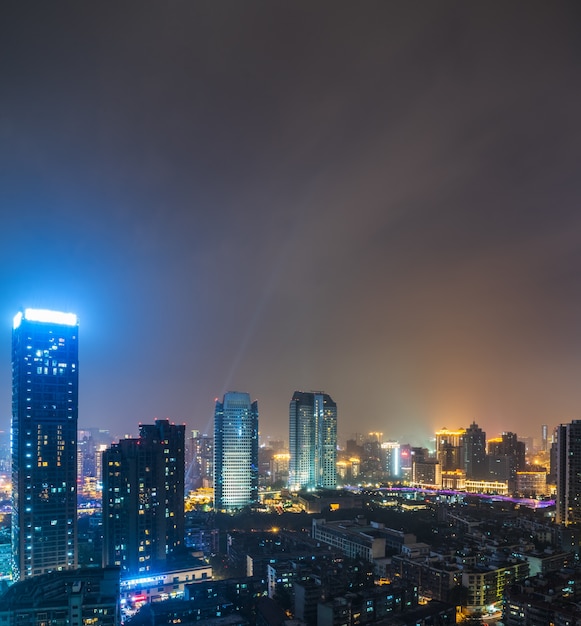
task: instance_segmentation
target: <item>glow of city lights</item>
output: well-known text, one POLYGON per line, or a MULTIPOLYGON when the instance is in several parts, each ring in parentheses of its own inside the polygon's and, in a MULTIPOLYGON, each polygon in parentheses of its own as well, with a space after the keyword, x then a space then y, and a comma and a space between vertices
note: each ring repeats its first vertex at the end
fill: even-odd
POLYGON ((158 576, 151 576, 131 579, 121 580, 120 583, 120 587, 124 588, 141 585, 161 583, 165 581, 165 577, 163 574, 158 576))

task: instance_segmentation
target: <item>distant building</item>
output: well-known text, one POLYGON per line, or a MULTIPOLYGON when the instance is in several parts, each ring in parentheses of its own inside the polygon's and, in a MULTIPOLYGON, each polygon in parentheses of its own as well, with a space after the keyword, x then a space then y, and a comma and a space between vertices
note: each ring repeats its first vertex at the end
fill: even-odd
POLYGON ((483 480, 487 477, 486 440, 486 434, 474 421, 466 431, 464 437, 464 456, 466 475, 467 479, 483 480))
POLYGON ((304 392, 296 391, 293 395, 289 410, 289 440, 290 444, 289 487, 294 490, 323 488, 328 489, 336 489, 337 419, 337 405, 328 394, 321 392, 304 392))
POLYGON ((372 522, 368 525, 366 519, 358 518, 354 520, 345 520, 329 522, 323 519, 312 519, 312 538, 340 550, 344 555, 350 558, 360 558, 372 563, 385 557, 387 548, 394 549, 398 552, 402 551, 404 547, 416 543, 416 535, 384 527, 382 523, 372 522))
POLYGON ((581 504, 579 497, 581 490, 581 420, 575 420, 570 423, 561 425, 557 429, 557 476, 556 519, 557 523, 567 525, 581 523, 581 504))
POLYGON ((214 424, 214 506, 216 510, 234 511, 258 502, 258 402, 251 402, 249 393, 229 392, 224 395, 222 402, 216 400, 214 424))
POLYGON ((213 469, 214 459, 214 442, 213 437, 206 434, 202 434, 197 430, 192 430, 186 446, 186 490, 188 491, 197 489, 201 487, 206 488, 213 487, 213 481, 214 473, 213 469))
POLYGON ((271 472, 272 482, 275 483, 279 482, 285 485, 289 483, 288 482, 290 455, 286 452, 281 452, 273 454, 271 465, 271 472))
POLYGON ((384 469, 388 477, 393 479, 401 477, 401 465, 400 446, 399 442, 393 441, 386 441, 381 444, 381 448, 384 454, 385 461, 385 465, 384 469))
POLYGON ((412 448, 412 484, 422 487, 440 488, 442 483, 442 470, 441 465, 437 459, 429 457, 427 449, 423 448, 412 448))
POLYGON ((400 468, 401 478, 403 482, 411 482, 412 476, 412 462, 413 458, 412 453, 412 448, 410 444, 404 444, 400 446, 400 460, 401 466, 400 468))
POLYGON ((464 486, 465 491, 472 493, 492 494, 501 495, 509 495, 508 481, 478 480, 466 480, 464 486))
POLYGON ((459 469, 455 470, 441 471, 441 480, 440 482, 442 489, 451 490, 464 491, 466 482, 466 473, 462 470, 459 469))
POLYGON ((184 545, 184 446, 185 426, 170 424, 168 420, 156 420, 154 425, 141 425, 139 438, 122 439, 103 453, 103 559, 104 565, 115 565, 121 568, 123 577, 139 576, 164 569, 169 556, 184 545))
POLYGON ((12 340, 12 511, 13 580, 19 580, 51 571, 77 567, 77 461, 78 381, 78 324, 76 315, 49 310, 27 309, 15 315, 12 340))
POLYGON ((543 424, 541 428, 541 451, 546 452, 548 449, 548 426, 547 424, 543 424))
POLYGON ((436 437, 436 456, 442 471, 463 470, 465 464, 464 460, 465 448, 464 437, 465 439, 466 429, 450 430, 443 428, 435 433, 436 437))
POLYGON ((526 497, 535 497, 547 494, 547 472, 545 467, 530 466, 522 471, 517 471, 516 476, 516 491, 517 493, 526 497))
POLYGON ((516 490, 516 473, 525 469, 526 464, 525 459, 525 442, 517 440, 517 434, 510 432, 504 432, 501 437, 488 440, 489 478, 493 480, 508 481, 510 491, 516 490))

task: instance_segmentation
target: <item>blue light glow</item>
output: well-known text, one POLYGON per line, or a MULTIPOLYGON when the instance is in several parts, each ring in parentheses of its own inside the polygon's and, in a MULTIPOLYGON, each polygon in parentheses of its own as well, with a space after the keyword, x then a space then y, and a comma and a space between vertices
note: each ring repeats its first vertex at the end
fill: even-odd
POLYGON ((13 320, 13 328, 16 329, 20 326, 22 320, 23 314, 22 312, 18 312, 15 316, 13 320))

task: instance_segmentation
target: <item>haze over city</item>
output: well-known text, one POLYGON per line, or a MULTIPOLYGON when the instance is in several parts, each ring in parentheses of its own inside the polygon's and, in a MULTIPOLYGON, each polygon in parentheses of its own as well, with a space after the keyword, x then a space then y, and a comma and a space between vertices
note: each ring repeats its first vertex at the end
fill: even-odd
POLYGON ((340 438, 356 432, 381 431, 390 437, 424 443, 436 428, 466 426, 474 419, 491 435, 503 430, 539 436, 541 423, 552 425, 581 417, 581 312, 580 117, 578 6, 574 3, 334 3, 201 2, 86 4, 88 3, 3 3, 0 12, 0 209, 2 214, 0 316, 0 430, 10 426, 10 348, 12 317, 25 306, 76 312, 79 317, 80 426, 101 426, 120 436, 159 416, 210 432, 215 398, 230 390, 248 391, 259 404, 261 433, 288 438, 288 404, 295 389, 327 391, 337 403, 340 438))

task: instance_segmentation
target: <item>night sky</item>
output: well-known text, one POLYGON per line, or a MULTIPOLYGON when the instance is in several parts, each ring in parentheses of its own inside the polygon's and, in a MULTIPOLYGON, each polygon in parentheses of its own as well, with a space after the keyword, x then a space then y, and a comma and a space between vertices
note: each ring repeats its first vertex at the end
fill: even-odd
POLYGON ((10 427, 10 328, 17 309, 28 306, 77 312, 80 320, 80 425, 110 428, 113 434, 136 433, 138 423, 164 417, 210 433, 215 398, 230 390, 248 391, 259 402, 261 434, 288 438, 288 405, 294 389, 327 391, 338 404, 340 439, 371 430, 420 445, 435 428, 467 426, 474 419, 492 436, 503 430, 540 437, 540 426, 581 418, 581 10, 578 2, 196 2, 52 2, 1 2, 0 24, 0 429, 10 427))

